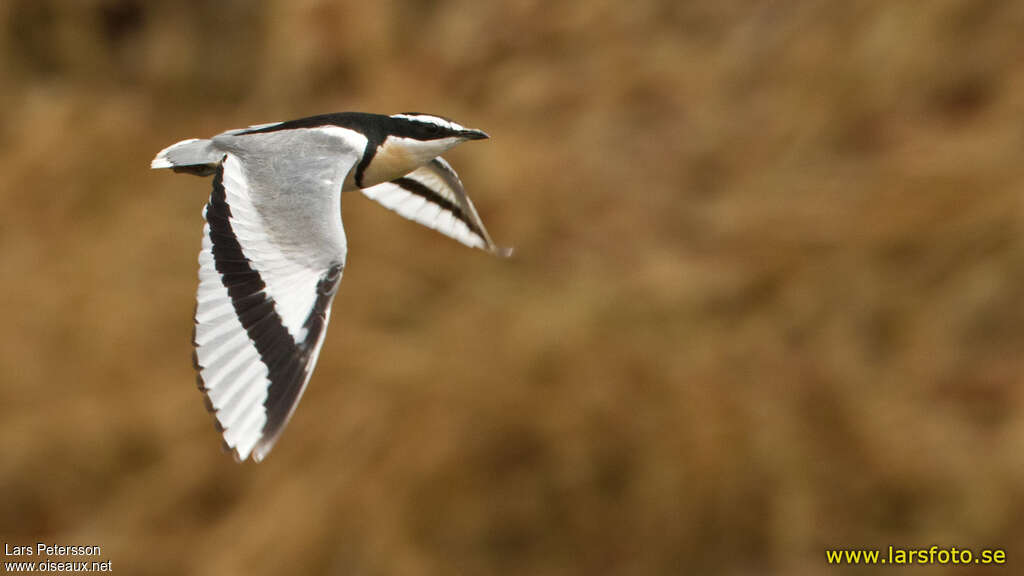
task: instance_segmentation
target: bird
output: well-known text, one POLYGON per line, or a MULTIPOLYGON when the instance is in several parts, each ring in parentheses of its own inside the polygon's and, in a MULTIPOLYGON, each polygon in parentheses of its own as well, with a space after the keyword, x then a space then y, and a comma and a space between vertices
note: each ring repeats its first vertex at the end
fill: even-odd
POLYGON ((199 387, 221 437, 223 448, 240 461, 265 459, 291 419, 314 370, 325 336, 333 301, 345 268, 348 247, 342 220, 341 199, 344 192, 357 191, 401 216, 433 229, 465 245, 507 258, 512 250, 497 246, 491 239, 455 170, 440 155, 462 142, 490 138, 484 131, 465 127, 443 116, 420 113, 383 114, 340 112, 229 130, 207 139, 186 139, 161 150, 151 162, 151 169, 166 169, 214 179, 211 195, 204 208, 193 338, 193 360, 199 387))

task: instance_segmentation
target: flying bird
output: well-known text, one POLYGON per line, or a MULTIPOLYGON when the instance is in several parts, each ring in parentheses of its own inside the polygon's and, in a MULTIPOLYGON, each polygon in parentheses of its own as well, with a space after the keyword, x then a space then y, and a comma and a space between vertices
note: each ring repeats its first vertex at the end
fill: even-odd
POLYGON ((333 301, 345 267, 347 244, 341 216, 341 193, 356 190, 402 216, 436 230, 468 246, 506 257, 509 251, 494 245, 455 171, 440 155, 463 141, 489 138, 487 134, 436 115, 409 113, 390 115, 344 112, 230 130, 208 139, 187 139, 158 152, 150 167, 213 177, 213 190, 205 209, 193 343, 197 380, 226 447, 238 461, 265 459, 289 421, 309 381, 323 343, 333 301))

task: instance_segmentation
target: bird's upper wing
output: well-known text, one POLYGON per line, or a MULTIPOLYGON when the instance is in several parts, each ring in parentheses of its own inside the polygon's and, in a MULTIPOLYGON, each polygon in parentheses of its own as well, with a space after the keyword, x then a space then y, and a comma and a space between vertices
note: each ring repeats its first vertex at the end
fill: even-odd
POLYGON ((213 143, 226 153, 223 162, 216 169, 211 197, 203 215, 206 221, 201 249, 194 340, 197 375, 227 447, 239 460, 264 458, 289 420, 313 371, 326 331, 331 305, 343 272, 347 248, 340 212, 341 183, 358 156, 357 148, 339 155, 337 147, 282 132, 264 136, 229 136, 215 138, 213 143))
POLYGON ((480 248, 495 254, 508 255, 509 250, 498 247, 492 241, 456 173, 443 158, 437 157, 427 164, 401 178, 362 189, 363 194, 406 218, 438 231, 468 246, 480 248))

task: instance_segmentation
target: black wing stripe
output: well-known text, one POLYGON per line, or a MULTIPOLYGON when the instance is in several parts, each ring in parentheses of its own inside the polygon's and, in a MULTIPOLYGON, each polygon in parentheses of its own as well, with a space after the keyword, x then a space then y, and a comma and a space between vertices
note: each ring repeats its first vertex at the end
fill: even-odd
MULTIPOLYGON (((333 266, 319 283, 316 303, 306 322, 307 337, 298 344, 284 325, 271 300, 264 291, 266 286, 261 276, 244 254, 231 224, 231 213, 223 183, 223 166, 216 170, 210 202, 207 207, 206 218, 209 225, 214 264, 230 297, 239 321, 254 344, 261 360, 267 366, 269 386, 264 404, 267 416, 262 432, 262 438, 272 437, 282 428, 306 381, 306 370, 311 351, 318 341, 323 330, 322 318, 340 279, 341 265, 333 266)), ((240 396, 243 390, 234 390, 231 396, 240 396)), ((233 398, 225 405, 232 405, 237 399, 233 398)))
POLYGON ((302 353, 304 361, 293 369, 303 368, 290 375, 294 380, 291 386, 271 387, 265 403, 267 410, 267 424, 264 429, 265 438, 274 439, 286 423, 303 389, 306 380, 308 362, 317 345, 322 339, 330 306, 339 285, 343 266, 338 263, 330 268, 317 284, 317 298, 311 311, 304 324, 306 332, 302 353))
POLYGON ((480 228, 462 209, 459 205, 453 202, 416 180, 407 177, 403 177, 390 182, 410 193, 423 198, 429 202, 439 206, 444 210, 454 215, 458 220, 462 222, 474 233, 482 237, 486 237, 486 235, 480 228))

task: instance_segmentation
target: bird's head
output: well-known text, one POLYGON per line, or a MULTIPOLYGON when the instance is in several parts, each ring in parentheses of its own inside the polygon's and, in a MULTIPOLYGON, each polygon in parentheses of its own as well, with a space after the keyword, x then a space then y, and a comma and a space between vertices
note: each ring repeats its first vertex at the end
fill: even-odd
POLYGON ((390 125, 383 140, 363 174, 361 186, 365 187, 399 178, 421 166, 460 143, 469 140, 487 139, 489 136, 483 131, 467 128, 451 120, 439 116, 419 113, 403 113, 390 116, 390 125))
POLYGON ((467 128, 449 119, 434 115, 419 113, 403 113, 389 116, 395 122, 393 137, 402 138, 434 147, 439 147, 442 152, 463 141, 485 139, 489 137, 485 132, 467 128))

